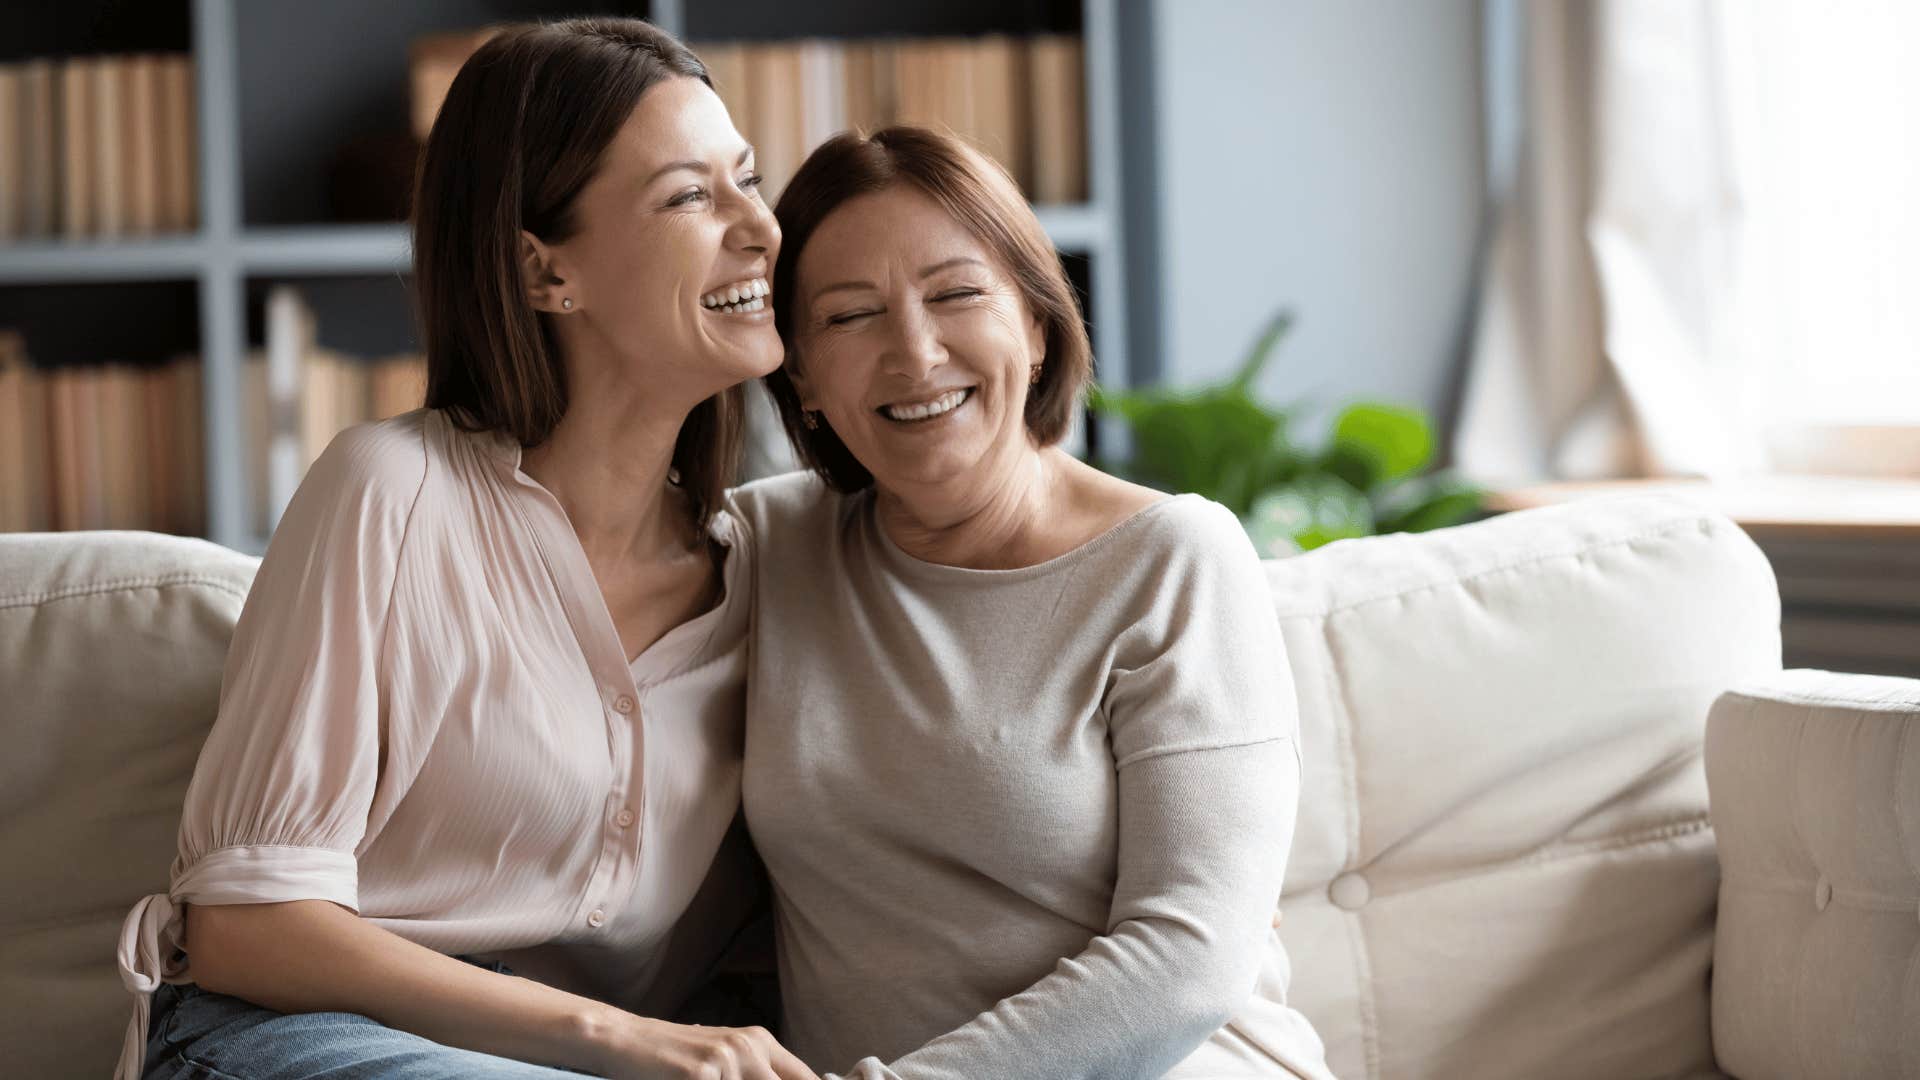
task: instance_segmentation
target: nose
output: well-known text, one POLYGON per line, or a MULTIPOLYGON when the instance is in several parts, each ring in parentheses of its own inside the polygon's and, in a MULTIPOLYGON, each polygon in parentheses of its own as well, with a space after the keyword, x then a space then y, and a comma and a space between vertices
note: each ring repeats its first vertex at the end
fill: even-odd
POLYGON ((771 258, 777 249, 780 238, 779 225, 770 208, 759 197, 738 197, 733 202, 737 208, 728 231, 728 244, 738 250, 771 258))
POLYGON ((934 321, 923 305, 914 302, 894 305, 899 314, 889 320, 890 328, 881 362, 882 370, 917 382, 922 381, 947 360, 947 353, 939 337, 934 321))

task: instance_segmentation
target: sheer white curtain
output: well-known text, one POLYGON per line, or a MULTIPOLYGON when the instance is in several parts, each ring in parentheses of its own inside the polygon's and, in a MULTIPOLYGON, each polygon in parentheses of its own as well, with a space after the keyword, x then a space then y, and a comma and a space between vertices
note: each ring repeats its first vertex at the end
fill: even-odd
POLYGON ((1920 130, 1920 5, 1904 0, 1593 0, 1523 4, 1493 1, 1489 20, 1512 20, 1519 125, 1510 160, 1493 162, 1497 219, 1455 445, 1456 462, 1471 477, 1493 483, 1647 475, 1730 476, 1785 466, 1814 424, 1920 424, 1920 130))

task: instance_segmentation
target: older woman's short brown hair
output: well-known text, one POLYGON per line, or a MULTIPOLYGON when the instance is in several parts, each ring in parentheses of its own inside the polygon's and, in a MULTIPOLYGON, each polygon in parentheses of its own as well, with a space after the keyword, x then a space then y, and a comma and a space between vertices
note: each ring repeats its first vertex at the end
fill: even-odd
MULTIPOLYGON (((1051 445, 1064 438, 1092 371, 1092 355, 1082 316, 1053 244, 1014 182, 1001 167, 957 138, 923 128, 893 125, 866 135, 843 132, 817 147, 786 186, 775 211, 784 236, 772 283, 776 324, 787 347, 786 365, 795 363, 796 270, 810 236, 834 210, 855 197, 905 184, 928 196, 981 242, 1013 279, 1027 306, 1044 327, 1046 352, 1040 382, 1031 389, 1025 409, 1026 428, 1039 445, 1051 445)), ((798 394, 784 365, 765 378, 789 436, 804 463, 823 476, 833 488, 848 493, 870 486, 873 478, 826 423, 808 429, 798 394)))
MULTIPOLYGON (((606 150, 647 89, 666 79, 685 76, 711 84, 702 62, 674 37, 640 19, 588 16, 555 23, 507 25, 467 60, 450 87, 423 151, 412 204, 415 284, 428 367, 426 401, 466 429, 507 432, 526 448, 545 442, 569 405, 560 353, 545 319, 529 304, 519 265, 522 229, 550 243, 564 242, 577 231, 576 198, 598 169, 606 150)), ((700 403, 683 423, 672 457, 703 524, 716 511, 724 488, 736 482, 744 412, 743 388, 733 387, 700 403)))

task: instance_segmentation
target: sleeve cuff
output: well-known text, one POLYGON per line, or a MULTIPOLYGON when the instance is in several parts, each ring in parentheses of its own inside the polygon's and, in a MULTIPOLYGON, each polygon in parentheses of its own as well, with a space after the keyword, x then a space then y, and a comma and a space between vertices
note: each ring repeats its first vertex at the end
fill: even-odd
POLYGON ((300 900, 326 900, 358 912, 357 883, 357 860, 353 854, 325 848, 283 845, 233 846, 211 851, 176 875, 170 894, 176 902, 210 905, 289 902, 300 900))

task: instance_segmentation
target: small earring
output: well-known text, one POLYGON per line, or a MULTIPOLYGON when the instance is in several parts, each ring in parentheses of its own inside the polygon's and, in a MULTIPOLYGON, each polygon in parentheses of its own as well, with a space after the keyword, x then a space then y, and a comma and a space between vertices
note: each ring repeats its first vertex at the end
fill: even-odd
POLYGON ((1041 381, 1043 370, 1043 364, 1033 364, 1030 370, 1030 385, 1036 385, 1041 381))
POLYGON ((571 298, 563 298, 562 303, 563 310, 571 310, 573 306, 573 302, 571 298))
POLYGON ((819 426, 818 412, 811 410, 803 410, 802 418, 804 427, 809 430, 817 430, 819 426))

